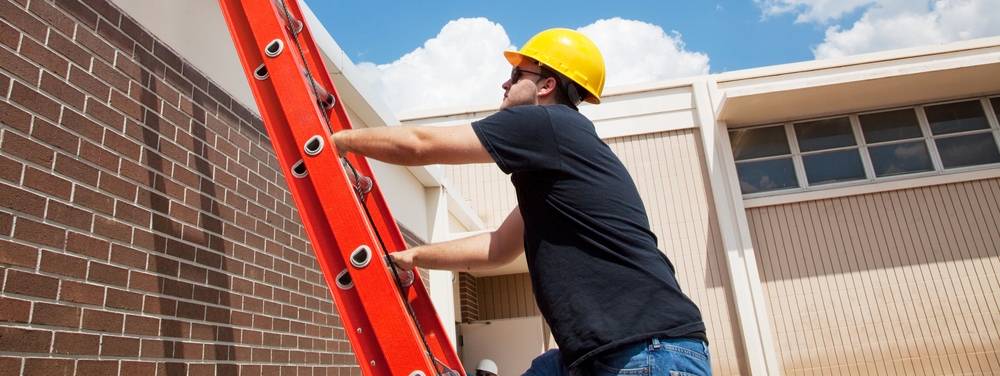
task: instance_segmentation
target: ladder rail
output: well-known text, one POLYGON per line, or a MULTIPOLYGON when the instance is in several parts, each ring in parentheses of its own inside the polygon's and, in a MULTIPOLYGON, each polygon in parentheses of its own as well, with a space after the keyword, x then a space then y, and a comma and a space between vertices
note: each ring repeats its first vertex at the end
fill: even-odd
POLYGON ((294 0, 284 3, 267 0, 220 0, 220 4, 286 180, 322 271, 333 296, 347 335, 365 375, 435 375, 444 368, 462 372, 462 367, 421 280, 416 274, 412 285, 401 289, 383 259, 386 254, 407 248, 366 159, 352 155, 347 158, 357 173, 372 179, 371 188, 361 201, 343 167, 335 149, 328 141, 329 132, 352 128, 307 25, 302 20, 299 4, 294 0), (329 110, 322 108, 314 92, 316 85, 333 97, 334 105, 329 110), (351 264, 351 255, 361 248, 368 248, 368 261, 363 267, 351 264), (346 269, 353 287, 338 288, 337 278, 346 269), (301 32, 293 33, 286 15, 303 23, 301 32), (310 142, 319 142, 323 145, 314 156, 305 150, 310 142), (266 49, 276 44, 282 45, 273 56, 268 55, 266 49), (256 79, 262 65, 266 69, 267 79, 256 79), (305 165, 303 177, 292 171, 305 165))

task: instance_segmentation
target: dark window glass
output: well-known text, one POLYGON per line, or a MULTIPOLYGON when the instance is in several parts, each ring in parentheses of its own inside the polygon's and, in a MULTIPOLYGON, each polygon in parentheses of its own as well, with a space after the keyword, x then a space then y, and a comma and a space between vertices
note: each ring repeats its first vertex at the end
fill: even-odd
POLYGON ((790 188, 795 188, 799 187, 796 177, 793 163, 791 158, 753 162, 737 163, 736 167, 740 183, 741 190, 743 194, 748 194, 790 188))
POLYGON ((925 107, 925 112, 933 135, 940 135, 983 129, 988 129, 989 125, 982 107, 978 100, 973 101, 959 102, 925 107))
POLYGON ((915 110, 911 108, 902 110, 860 115, 859 120, 866 143, 876 143, 908 139, 923 137, 918 121, 915 110))
POLYGON ((990 100, 992 106, 995 114, 998 120, 1000 120, 1000 97, 996 97, 991 99, 990 100))
POLYGON ((868 148, 876 176, 880 177, 911 173, 929 171, 934 169, 926 144, 923 140, 918 141, 871 147, 868 148))
POLYGON ((838 182, 864 179, 866 178, 860 155, 857 149, 852 149, 809 155, 803 155, 802 157, 807 179, 810 185, 828 184, 838 182))
POLYGON ((730 131, 730 138, 735 161, 790 154, 790 150, 785 131, 783 126, 775 126, 770 127, 730 131))
POLYGON ((836 148, 856 145, 856 141, 854 137, 849 118, 843 117, 794 124, 794 128, 801 152, 806 152, 836 148))
POLYGON ((996 163, 1000 163, 1000 150, 997 146, 996 140, 991 132, 985 132, 976 134, 937 139, 935 140, 944 168, 951 168, 996 163))

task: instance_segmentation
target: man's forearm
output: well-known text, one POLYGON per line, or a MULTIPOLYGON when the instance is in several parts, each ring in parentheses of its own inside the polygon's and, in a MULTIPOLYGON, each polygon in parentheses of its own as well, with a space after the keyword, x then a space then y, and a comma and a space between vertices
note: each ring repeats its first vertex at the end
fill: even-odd
POLYGON ((395 126, 391 127, 366 128, 340 131, 330 136, 331 141, 335 146, 340 154, 344 155, 349 152, 358 154, 392 164, 413 166, 422 164, 419 158, 420 150, 419 151, 420 140, 414 126, 395 126))

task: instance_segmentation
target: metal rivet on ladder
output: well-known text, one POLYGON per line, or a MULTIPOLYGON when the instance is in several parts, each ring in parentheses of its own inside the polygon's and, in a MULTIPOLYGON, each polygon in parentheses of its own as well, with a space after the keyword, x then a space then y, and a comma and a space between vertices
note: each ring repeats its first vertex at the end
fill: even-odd
POLYGON ((415 279, 415 276, 412 270, 408 270, 399 273, 400 282, 404 287, 408 287, 412 285, 415 279))
POLYGON ((308 172, 304 163, 304 160, 300 160, 292 166, 291 171, 293 176, 297 178, 303 178, 307 176, 308 172))
POLYGON ((336 284, 340 289, 345 290, 351 289, 353 286, 353 281, 347 269, 345 269, 341 272, 340 272, 336 278, 336 284))
POLYGON ((362 268, 366 266, 370 263, 372 257, 370 248, 365 245, 361 245, 352 253, 351 257, 351 261, 352 265, 358 268, 362 268))
POLYGON ((316 93, 317 97, 317 103, 325 109, 328 110, 334 107, 336 103, 336 98, 331 94, 322 86, 317 82, 315 80, 311 80, 311 83, 316 93))
POLYGON ((265 65, 266 64, 261 64, 258 68, 254 70, 254 77, 259 80, 264 80, 268 78, 269 74, 265 65))
POLYGON ((272 57, 276 57, 282 52, 283 48, 283 43, 280 39, 275 39, 266 46, 264 51, 266 56, 272 57))
POLYGON ((298 34, 302 31, 303 27, 303 22, 299 20, 295 19, 292 19, 289 25, 289 28, 293 35, 297 35, 298 34))
POLYGON ((376 364, 375 360, 372 360, 370 363, 370 364, 372 367, 376 366, 376 364))
POLYGON ((324 137, 317 135, 311 138, 305 143, 304 148, 304 152, 309 155, 312 156, 318 155, 322 150, 324 145, 324 137))
POLYGON ((425 373, 419 370, 413 372, 408 376, 426 376, 425 373))

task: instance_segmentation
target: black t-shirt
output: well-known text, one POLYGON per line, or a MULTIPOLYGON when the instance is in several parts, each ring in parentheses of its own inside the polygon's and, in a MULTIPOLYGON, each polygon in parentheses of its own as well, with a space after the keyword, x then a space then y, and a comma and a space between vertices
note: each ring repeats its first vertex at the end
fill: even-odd
POLYGON ((524 237, 527 262, 537 303, 551 329, 566 365, 573 367, 606 350, 655 337, 683 337, 706 330, 699 309, 681 290, 677 282, 673 265, 657 247, 655 235, 649 229, 648 217, 633 181, 620 160, 597 135, 593 123, 570 107, 560 106, 521 106, 505 109, 472 125, 478 137, 503 172, 511 174, 525 226, 524 237))

